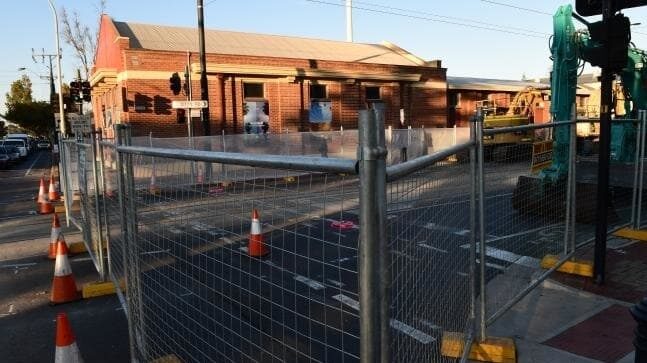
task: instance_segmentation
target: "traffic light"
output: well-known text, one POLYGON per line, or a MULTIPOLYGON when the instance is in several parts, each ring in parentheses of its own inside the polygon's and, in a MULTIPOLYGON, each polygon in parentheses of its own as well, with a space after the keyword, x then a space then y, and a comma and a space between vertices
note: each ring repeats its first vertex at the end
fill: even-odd
POLYGON ((70 85, 70 96, 73 102, 79 102, 81 101, 80 94, 80 83, 76 81, 71 81, 69 87, 70 85))
POLYGON ((628 59, 628 47, 631 39, 630 32, 630 22, 628 18, 620 13, 604 21, 600 21, 588 24, 588 27, 591 40, 599 45, 590 54, 587 60, 593 65, 609 69, 613 71, 620 71, 626 67, 628 59))
MULTIPOLYGON (((582 16, 586 16, 601 15, 602 11, 603 2, 608 0, 576 0, 576 10, 578 14, 582 16)), ((622 9, 635 7, 647 5, 647 0, 616 0, 612 2, 612 13, 622 9)))
POLYGON ((173 73, 169 80, 170 82, 170 88, 172 91, 174 95, 178 95, 182 89, 181 80, 179 75, 176 71, 175 73, 173 73))
POLYGON ((88 81, 85 81, 81 82, 81 87, 82 97, 83 101, 90 102, 91 100, 91 87, 89 82, 88 81))

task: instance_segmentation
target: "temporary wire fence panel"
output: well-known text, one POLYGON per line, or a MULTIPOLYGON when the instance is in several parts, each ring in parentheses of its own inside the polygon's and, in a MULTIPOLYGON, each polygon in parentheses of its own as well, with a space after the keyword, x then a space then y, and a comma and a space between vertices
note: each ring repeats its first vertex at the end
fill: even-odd
POLYGON ((91 144, 77 143, 76 145, 78 153, 78 167, 80 203, 80 215, 78 220, 82 225, 82 230, 85 242, 89 249, 90 256, 99 272, 101 268, 102 245, 100 233, 102 233, 102 229, 100 225, 101 212, 97 197, 98 187, 95 182, 95 157, 91 144))
POLYGON ((443 362, 452 360, 441 355, 441 345, 445 334, 462 333, 464 338, 468 336, 472 280, 470 276, 470 247, 471 179, 469 162, 454 155, 435 164, 421 169, 401 179, 387 184, 387 206, 389 267, 391 278, 390 306, 391 310, 391 349, 393 362, 443 362))
POLYGON ((297 172, 240 166, 228 169, 219 164, 211 164, 211 182, 207 183, 195 170, 208 168, 204 163, 148 156, 132 156, 133 161, 136 232, 126 251, 136 269, 128 269, 128 294, 136 330, 139 359, 147 361, 173 353, 183 361, 295 361, 358 362, 359 340, 358 301, 357 255, 358 225, 358 182, 356 177, 329 173, 297 172), (259 229, 264 247, 250 243, 250 232, 259 229), (252 226, 252 212, 258 212, 260 225, 252 226), (249 254, 266 254, 257 258, 249 254))

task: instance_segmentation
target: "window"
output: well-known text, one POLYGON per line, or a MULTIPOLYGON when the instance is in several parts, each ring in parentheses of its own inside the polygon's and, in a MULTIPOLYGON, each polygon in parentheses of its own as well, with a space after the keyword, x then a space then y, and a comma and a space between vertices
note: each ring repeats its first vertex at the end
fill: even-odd
POLYGON ((244 83, 243 86, 243 97, 247 99, 248 98, 264 98, 264 88, 262 83, 244 83))
POLYGON ((369 86, 365 88, 365 96, 367 100, 379 100, 380 98, 380 87, 374 86, 369 86))
POLYGON ((326 97, 326 87, 325 85, 315 84, 311 84, 310 87, 310 98, 313 99, 325 99, 326 97))
POLYGON ((450 93, 449 96, 450 100, 449 101, 450 107, 460 108, 461 106, 461 93, 459 92, 455 93, 450 93))

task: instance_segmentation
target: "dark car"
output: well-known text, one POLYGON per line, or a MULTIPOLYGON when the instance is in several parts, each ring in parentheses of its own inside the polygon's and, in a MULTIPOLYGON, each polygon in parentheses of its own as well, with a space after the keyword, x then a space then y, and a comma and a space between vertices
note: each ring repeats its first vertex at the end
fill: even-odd
POLYGON ((0 152, 0 169, 6 169, 9 163, 9 158, 8 154, 4 153, 1 150, 0 152))

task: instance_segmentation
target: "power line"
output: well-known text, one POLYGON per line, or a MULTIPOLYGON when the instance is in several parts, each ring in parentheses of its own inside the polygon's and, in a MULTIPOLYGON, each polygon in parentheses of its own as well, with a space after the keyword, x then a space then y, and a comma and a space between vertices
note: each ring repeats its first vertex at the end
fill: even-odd
MULTIPOLYGON (((454 21, 444 20, 431 18, 427 16, 409 14, 391 11, 358 6, 353 5, 352 8, 354 9, 377 13, 381 14, 392 15, 408 18, 454 25, 477 29, 486 30, 510 34, 543 39, 547 38, 547 34, 539 33, 544 35, 529 34, 532 33, 538 33, 530 30, 522 30, 522 32, 503 29, 499 27, 497 28, 489 26, 482 26, 462 23, 454 21)), ((345 5, 343 4, 320 0, 304 0, 309 2, 340 7, 345 7, 345 5)), ((389 7, 381 7, 385 9, 389 7)))
POLYGON ((514 8, 515 9, 539 14, 552 16, 553 14, 543 11, 535 9, 528 8, 515 5, 488 0, 480 0, 483 2, 501 6, 506 7, 514 8))
POLYGON ((496 28, 501 28, 517 30, 526 33, 536 33, 536 34, 548 36, 548 34, 534 30, 504 25, 485 22, 477 20, 457 17, 442 15, 419 10, 410 9, 394 7, 378 4, 368 2, 358 1, 354 1, 354 3, 362 4, 373 7, 402 12, 409 13, 416 13, 430 16, 439 18, 456 20, 463 22, 480 24, 496 28))

